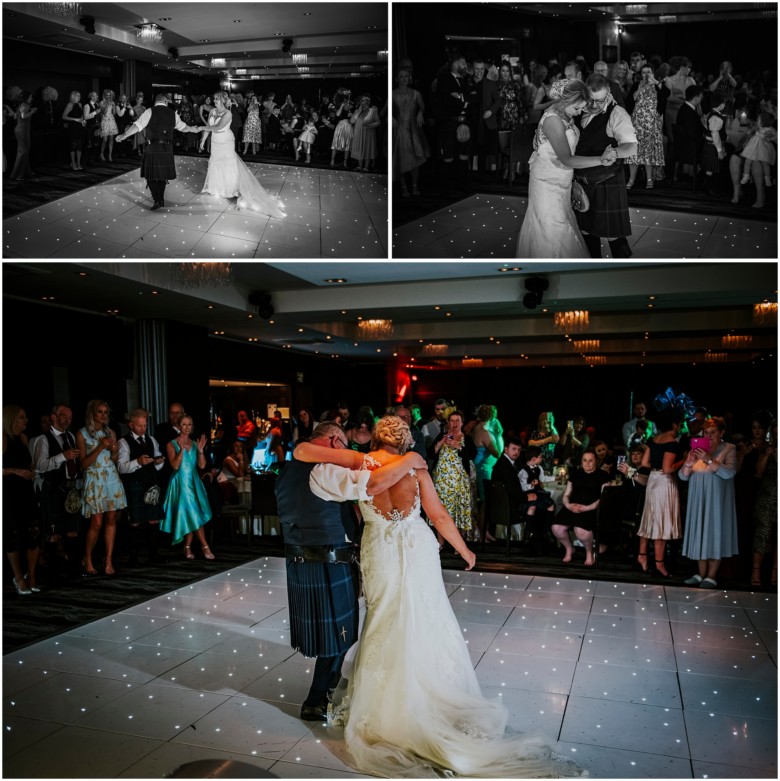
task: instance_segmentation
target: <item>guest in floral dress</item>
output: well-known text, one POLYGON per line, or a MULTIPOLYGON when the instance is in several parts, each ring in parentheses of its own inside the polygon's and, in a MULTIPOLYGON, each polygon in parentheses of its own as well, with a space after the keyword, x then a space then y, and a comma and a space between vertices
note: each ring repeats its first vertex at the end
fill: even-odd
POLYGON ((249 104, 243 130, 243 142, 244 146, 242 154, 246 155, 250 143, 252 147, 252 154, 257 155, 262 138, 262 125, 260 115, 260 105, 256 96, 253 95, 249 104))
POLYGON ((98 574, 92 562, 92 554, 105 520, 105 531, 104 536, 105 548, 104 571, 107 576, 115 573, 112 562, 116 531, 116 513, 127 506, 124 488, 115 463, 118 456, 118 443, 116 435, 108 426, 109 412, 108 404, 101 400, 91 400, 88 405, 85 416, 85 425, 76 435, 76 446, 79 451, 80 464, 84 472, 81 514, 91 522, 86 538, 84 565, 84 574, 88 576, 98 574))
MULTIPOLYGON (((183 93, 178 107, 177 112, 184 123, 191 126, 195 125, 195 117, 194 106, 183 93)), ((181 136, 185 150, 197 147, 197 134, 182 133, 181 136)))
MULTIPOLYGON (((465 539, 472 540, 474 536, 476 513, 476 474, 473 463, 476 453, 476 448, 472 439, 462 431, 464 416, 460 410, 451 412, 447 422, 448 426, 446 432, 440 433, 429 450, 433 452, 434 464, 432 475, 437 495, 465 539)), ((443 545, 443 538, 439 534, 439 543, 443 545)))
POLYGON ((637 137, 637 155, 626 158, 630 169, 630 178, 626 185, 629 190, 634 185, 639 165, 644 165, 646 174, 646 189, 652 189, 654 185, 654 167, 661 167, 665 165, 663 149, 663 117, 658 113, 659 97, 662 85, 654 78, 652 65, 645 65, 641 71, 641 82, 634 96, 635 104, 632 116, 632 121, 637 137))
MULTIPOLYGON (((523 99, 524 88, 521 84, 513 80, 512 69, 508 62, 503 62, 500 67, 498 84, 500 101, 499 116, 499 146, 501 155, 506 158, 510 158, 512 138, 519 135, 524 112, 523 99)), ((504 177, 511 182, 514 176, 514 171, 509 171, 509 163, 507 159, 504 177)))
POLYGON ((106 147, 108 144, 108 161, 113 162, 112 158, 114 139, 119 132, 115 117, 116 109, 115 94, 111 89, 106 89, 103 94, 103 99, 99 105, 101 114, 100 119, 100 136, 102 139, 100 158, 103 162, 106 160, 105 155, 106 147))
POLYGON ((358 107, 352 115, 350 121, 354 126, 354 135, 351 146, 351 155, 358 163, 357 171, 367 172, 373 169, 377 151, 376 129, 381 125, 378 109, 371 104, 371 96, 366 92, 360 96, 358 107))

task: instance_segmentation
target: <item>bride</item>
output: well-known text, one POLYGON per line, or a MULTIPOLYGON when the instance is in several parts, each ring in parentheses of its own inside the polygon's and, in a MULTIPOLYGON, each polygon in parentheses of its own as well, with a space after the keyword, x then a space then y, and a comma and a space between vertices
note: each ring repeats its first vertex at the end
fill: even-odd
POLYGON ((521 258, 589 258, 590 254, 581 235, 571 204, 573 170, 612 164, 607 158, 576 156, 574 152, 579 138, 579 131, 574 122, 588 102, 588 93, 584 82, 574 79, 553 84, 552 95, 558 94, 558 100, 544 112, 539 122, 533 141, 534 152, 529 160, 530 174, 528 196, 528 206, 519 236, 516 257, 521 258))
POLYGON ((235 137, 230 127, 232 118, 229 96, 224 92, 216 92, 213 97, 214 107, 208 117, 208 124, 203 130, 199 149, 203 151, 208 133, 212 133, 211 153, 205 182, 202 192, 225 198, 238 197, 237 206, 241 209, 249 209, 278 218, 284 218, 284 205, 274 196, 267 192, 235 152, 235 137))
MULTIPOLYGON (((471 569, 477 561, 439 500, 428 472, 413 470, 391 488, 359 503, 365 524, 361 545, 361 569, 367 611, 351 678, 341 699, 329 707, 329 722, 344 726, 345 744, 355 766, 361 772, 388 777, 438 777, 442 775, 493 777, 564 777, 584 775, 582 771, 553 752, 540 736, 506 733, 507 711, 499 702, 483 699, 462 632, 450 605, 441 574, 438 541, 421 514, 421 505, 434 527, 449 541, 471 569)), ((408 426, 396 416, 386 416, 375 425, 371 452, 365 455, 301 443, 294 451, 295 458, 310 462, 331 462, 352 468, 375 469, 400 457, 413 442, 408 426)))

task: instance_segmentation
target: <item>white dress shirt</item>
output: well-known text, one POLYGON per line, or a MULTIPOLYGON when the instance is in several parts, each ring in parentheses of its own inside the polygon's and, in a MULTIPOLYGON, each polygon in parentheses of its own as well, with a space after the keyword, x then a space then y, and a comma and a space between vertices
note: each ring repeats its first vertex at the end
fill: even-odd
MULTIPOLYGON (((64 453, 59 453, 49 458, 49 452, 48 439, 44 434, 35 439, 35 450, 33 457, 36 473, 41 474, 51 471, 56 471, 66 460, 64 453)), ((49 432, 60 442, 64 432, 58 430, 52 426, 49 432)), ((72 445, 75 449, 75 437, 72 433, 67 432, 72 445)))
POLYGON ((367 493, 367 484, 371 476, 371 470, 352 470, 332 464, 317 464, 310 474, 309 487, 314 495, 326 501, 337 501, 358 500, 367 501, 371 498, 367 493))
MULTIPOLYGON (((124 438, 120 438, 118 446, 118 452, 117 467, 120 474, 131 474, 144 466, 138 462, 138 459, 130 459, 130 451, 128 441, 124 438)), ((149 440, 153 445, 153 454, 156 459, 162 456, 157 442, 153 436, 145 433, 144 438, 149 440)), ((163 468, 164 462, 155 464, 155 469, 159 471, 163 468)), ((131 436, 138 442, 140 437, 131 433, 131 436)))

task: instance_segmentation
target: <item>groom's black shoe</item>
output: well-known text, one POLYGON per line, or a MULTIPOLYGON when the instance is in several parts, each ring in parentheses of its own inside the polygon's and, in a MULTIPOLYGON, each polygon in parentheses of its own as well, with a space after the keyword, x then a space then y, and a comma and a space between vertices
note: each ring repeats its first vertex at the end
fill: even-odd
POLYGON ((626 238, 620 238, 609 241, 610 250, 613 258, 621 257, 624 258, 629 258, 633 256, 633 254, 626 238))
POLYGON ((327 715, 328 699, 326 698, 316 705, 314 706, 302 705, 300 717, 302 720, 315 721, 327 721, 327 715))
POLYGON ((158 209, 162 207, 162 202, 156 201, 155 201, 150 209, 151 210, 153 211, 158 209))

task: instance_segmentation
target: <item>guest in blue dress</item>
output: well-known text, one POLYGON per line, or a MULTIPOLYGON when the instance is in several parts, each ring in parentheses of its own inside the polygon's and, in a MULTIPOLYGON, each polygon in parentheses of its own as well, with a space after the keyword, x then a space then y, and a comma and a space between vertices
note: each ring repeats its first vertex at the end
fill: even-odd
POLYGON ((167 457, 174 472, 169 483, 164 504, 165 517, 160 526, 162 530, 173 534, 173 545, 184 540, 185 559, 194 559, 191 549, 193 534, 197 534, 205 558, 212 561, 215 557, 207 544, 203 527, 212 517, 211 510, 203 481, 198 472, 198 468, 205 469, 207 464, 205 454, 206 438, 203 434, 195 444, 190 437, 193 427, 193 419, 186 415, 181 418, 179 425, 181 432, 178 437, 167 444, 167 457))
POLYGON ((682 554, 698 562, 698 572, 684 582, 688 585, 712 589, 717 587, 716 576, 722 559, 738 554, 736 511, 734 488, 734 480, 737 470, 736 448, 733 444, 722 442, 726 424, 722 418, 709 418, 704 424, 702 435, 710 440, 708 449, 696 448, 690 451, 679 473, 681 479, 689 482, 687 511, 682 554))
POLYGON ((104 571, 106 575, 113 575, 115 571, 112 564, 112 559, 116 534, 116 513, 127 506, 124 488, 115 463, 118 456, 118 439, 108 425, 110 408, 104 400, 91 400, 85 414, 85 425, 76 435, 76 445, 80 454, 80 464, 84 472, 81 514, 90 520, 90 526, 86 536, 85 555, 83 566, 85 575, 98 575, 92 561, 92 553, 105 521, 105 550, 104 571))

